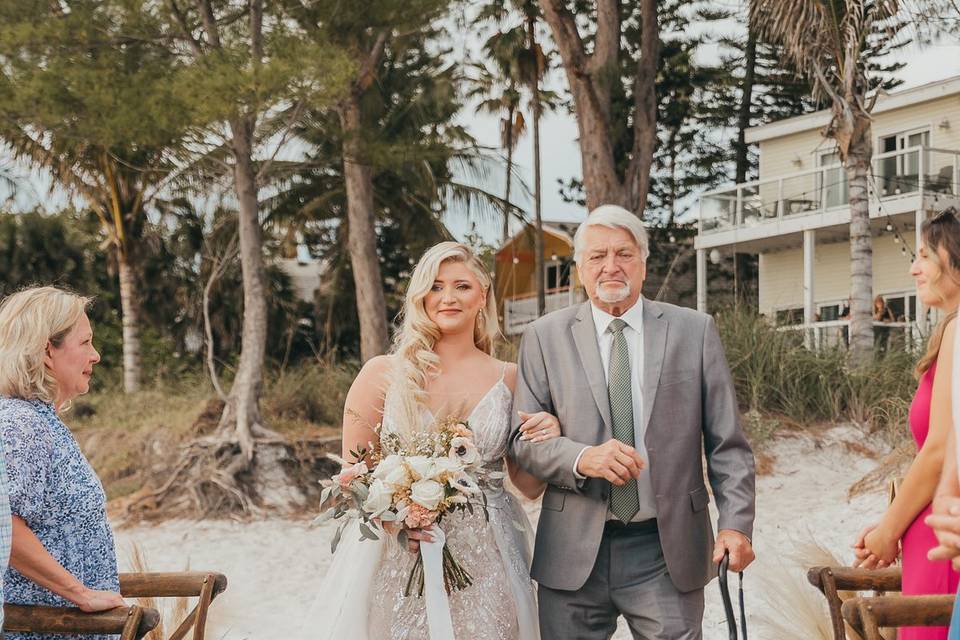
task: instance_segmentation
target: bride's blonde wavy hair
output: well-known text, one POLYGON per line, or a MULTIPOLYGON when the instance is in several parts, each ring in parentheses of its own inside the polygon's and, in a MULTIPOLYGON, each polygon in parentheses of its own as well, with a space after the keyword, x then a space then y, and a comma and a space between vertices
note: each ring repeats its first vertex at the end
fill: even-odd
POLYGON ((485 301, 476 318, 474 329, 474 345, 488 355, 493 355, 495 342, 500 333, 492 278, 476 255, 464 244, 448 241, 439 243, 425 252, 417 264, 412 274, 401 313, 401 326, 395 337, 393 349, 393 374, 391 378, 396 391, 403 425, 418 425, 422 407, 426 405, 426 388, 429 376, 439 374, 439 358, 433 350, 442 333, 426 312, 424 300, 434 284, 442 264, 449 262, 461 262, 474 274, 485 294, 485 301))

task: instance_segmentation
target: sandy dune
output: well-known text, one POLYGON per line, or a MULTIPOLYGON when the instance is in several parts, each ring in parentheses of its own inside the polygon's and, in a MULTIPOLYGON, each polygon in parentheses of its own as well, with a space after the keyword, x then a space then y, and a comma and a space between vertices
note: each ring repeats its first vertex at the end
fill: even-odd
MULTIPOLYGON (((175 521, 156 526, 130 528, 116 532, 121 568, 129 567, 130 545, 135 542, 142 548, 151 570, 213 569, 228 575, 230 587, 211 609, 210 638, 233 640, 281 640, 294 637, 299 613, 318 595, 315 591, 330 560, 329 541, 333 527, 314 528, 305 520, 270 520, 245 523, 223 521, 193 522, 175 521)), ((756 614, 764 607, 763 594, 772 594, 771 581, 803 580, 802 570, 783 561, 781 556, 812 538, 847 562, 853 557, 849 547, 856 533, 882 510, 886 496, 877 492, 847 501, 847 488, 878 464, 874 460, 851 452, 844 442, 861 443, 864 434, 852 428, 835 428, 815 440, 802 434, 781 439, 772 449, 777 459, 774 474, 759 479, 758 515, 754 540, 759 560, 746 574, 746 594, 752 640, 783 640, 761 624, 756 614)), ((707 589, 707 609, 704 624, 704 640, 726 640, 726 627, 715 581, 707 589)), ((630 639, 630 633, 622 623, 614 639, 630 639)), ((537 505, 530 505, 531 517, 537 517, 537 505)))

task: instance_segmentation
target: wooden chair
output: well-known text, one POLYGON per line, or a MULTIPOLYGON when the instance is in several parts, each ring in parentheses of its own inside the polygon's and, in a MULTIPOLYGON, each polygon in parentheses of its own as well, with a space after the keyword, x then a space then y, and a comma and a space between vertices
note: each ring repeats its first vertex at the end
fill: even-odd
MULTIPOLYGON (((122 640, 138 640, 160 624, 160 615, 154 608, 134 606, 93 614, 83 612, 75 608, 12 605, 6 604, 4 608, 5 616, 4 630, 21 632, 66 633, 87 635, 102 634, 120 634, 122 640)), ((204 572, 179 572, 175 573, 120 573, 120 592, 124 597, 143 598, 196 597, 198 602, 167 640, 183 640, 193 628, 192 640, 204 640, 208 609, 213 600, 226 589, 227 581, 223 574, 204 572)))
POLYGON ((858 597, 849 599, 841 606, 843 618, 863 640, 883 640, 880 631, 880 627, 925 626, 949 626, 955 595, 915 596, 890 596, 858 597))
POLYGON ((119 635, 121 640, 139 640, 160 623, 160 614, 154 609, 136 606, 122 607, 99 613, 86 613, 74 608, 4 604, 4 632, 28 632, 58 634, 79 634, 83 635, 114 634, 119 635))
POLYGON ((833 632, 834 640, 847 640, 843 611, 844 604, 839 592, 846 591, 852 592, 871 591, 882 593, 900 591, 902 580, 901 568, 897 567, 876 570, 848 567, 827 567, 820 566, 809 569, 807 575, 808 581, 822 592, 827 600, 833 632))
POLYGON ((128 573, 120 574, 121 593, 124 597, 143 598, 196 597, 197 603, 187 616, 169 637, 168 640, 181 640, 186 637, 188 632, 193 628, 192 640, 203 640, 205 633, 208 609, 213 600, 227 588, 227 579, 223 574, 208 572, 178 572, 174 573, 128 573))

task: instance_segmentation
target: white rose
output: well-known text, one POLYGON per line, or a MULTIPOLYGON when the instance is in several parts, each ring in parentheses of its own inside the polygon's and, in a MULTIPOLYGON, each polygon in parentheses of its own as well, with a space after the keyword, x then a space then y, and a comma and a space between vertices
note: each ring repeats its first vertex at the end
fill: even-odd
POLYGON ((402 465, 398 465, 385 476, 381 480, 395 491, 401 488, 408 486, 411 480, 410 475, 406 467, 402 465))
POLYGON ((419 480, 428 479, 432 477, 434 473, 434 464, 432 460, 425 456, 411 456, 404 459, 415 480, 419 480))
POLYGON ((475 445, 470 439, 463 437, 455 437, 451 442, 450 450, 447 456, 452 459, 457 459, 465 465, 472 465, 479 461, 479 453, 475 445))
POLYGON ((444 496, 445 491, 441 484, 433 480, 425 479, 414 483, 411 487, 411 500, 425 508, 431 511, 435 510, 444 496))
POLYGON ((374 478, 383 479, 389 475, 398 467, 403 467, 403 459, 401 455, 392 454, 380 461, 380 462, 374 470, 372 474, 374 478))
POLYGON ((461 472, 463 469, 463 465, 458 458, 439 458, 434 460, 434 470, 433 479, 437 479, 443 473, 454 474, 461 472))
POLYGON ((375 479, 370 487, 367 498, 363 505, 364 510, 374 516, 378 516, 383 512, 389 509, 392 505, 393 491, 379 479, 375 479))

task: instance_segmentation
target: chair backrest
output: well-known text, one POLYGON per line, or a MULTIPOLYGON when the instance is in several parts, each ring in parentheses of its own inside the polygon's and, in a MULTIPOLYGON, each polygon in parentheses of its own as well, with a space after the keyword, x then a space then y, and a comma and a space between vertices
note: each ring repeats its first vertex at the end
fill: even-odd
POLYGON ((949 625, 955 596, 951 595, 921 596, 910 596, 896 595, 892 596, 858 597, 848 600, 842 604, 842 614, 845 621, 865 640, 885 640, 881 633, 881 628, 886 627, 896 628, 905 626, 938 627, 949 625))
POLYGON ((847 636, 845 623, 842 611, 844 600, 841 596, 841 592, 857 592, 867 590, 878 592, 888 592, 901 590, 902 576, 900 568, 894 567, 878 570, 871 570, 848 567, 831 567, 817 566, 809 569, 807 575, 808 581, 815 587, 822 592, 827 600, 834 640, 846 640, 847 636))
POLYGON ((197 602, 195 606, 167 639, 169 640, 182 640, 193 629, 192 640, 204 640, 208 609, 213 600, 227 588, 227 579, 223 574, 204 572, 179 572, 175 573, 120 573, 120 593, 126 597, 149 598, 180 597, 197 597, 197 602))
POLYGON ((122 640, 139 640, 160 623, 160 614, 154 609, 137 606, 123 607, 97 613, 86 613, 76 608, 8 604, 4 604, 4 631, 10 632, 54 634, 93 635, 119 635, 122 640))

